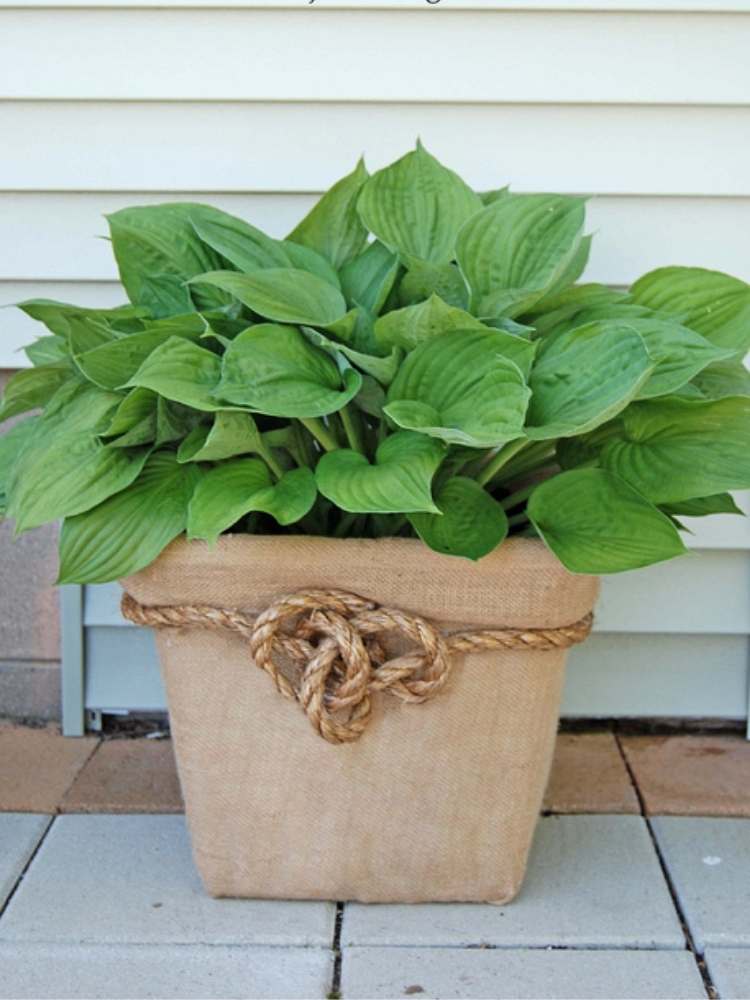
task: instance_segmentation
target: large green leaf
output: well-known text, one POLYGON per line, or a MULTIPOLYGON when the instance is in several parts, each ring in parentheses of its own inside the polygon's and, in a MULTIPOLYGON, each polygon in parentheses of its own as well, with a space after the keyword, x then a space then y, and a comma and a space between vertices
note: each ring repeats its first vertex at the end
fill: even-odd
POLYGON ((62 362, 66 360, 69 355, 68 345, 65 338, 59 335, 40 336, 33 342, 25 346, 23 350, 32 365, 37 366, 62 362))
POLYGON ((440 513, 431 496, 431 481, 445 453, 445 445, 423 435, 402 431, 388 436, 378 447, 374 464, 370 464, 364 455, 348 449, 337 450, 323 455, 318 464, 315 475, 319 491, 342 510, 358 513, 400 513, 423 512, 440 513))
MULTIPOLYGON (((490 328, 464 310, 448 305, 438 296, 433 294, 424 302, 392 311, 377 320, 374 327, 375 339, 384 347, 401 347, 409 351, 428 340, 454 330, 481 330, 486 332, 490 328)), ((536 350, 536 345, 519 336, 501 331, 493 331, 493 349, 514 362, 526 376, 529 372, 536 350)))
POLYGON ((8 430, 0 434, 0 520, 4 516, 7 505, 7 486, 12 469, 24 448, 34 433, 38 417, 30 417, 21 421, 8 430))
POLYGON ((205 329, 205 324, 202 320, 198 329, 186 326, 182 332, 177 324, 163 329, 156 328, 124 337, 79 354, 74 352, 74 360, 81 373, 94 384, 106 389, 116 389, 126 384, 136 373, 149 356, 159 347, 173 337, 195 340, 199 338, 205 329))
MULTIPOLYGON (((546 296, 534 305, 530 312, 523 315, 523 320, 533 326, 539 336, 545 335, 565 325, 583 325, 588 320, 579 320, 580 315, 587 315, 598 310, 608 310, 610 314, 609 318, 620 318, 620 308, 629 300, 626 294, 597 283, 588 283, 571 287, 553 296, 546 296)), ((593 319, 602 319, 603 315, 594 315, 593 319)))
POLYGON ((405 306, 420 303, 434 294, 438 296, 450 305, 462 309, 468 308, 469 302, 469 291, 459 268, 452 262, 440 264, 420 261, 416 258, 409 257, 404 262, 407 268, 398 287, 398 305, 405 306))
POLYGON ((221 377, 221 359, 215 354, 181 337, 172 337, 151 352, 140 367, 127 383, 127 387, 141 387, 149 389, 166 398, 203 411, 213 411, 230 408, 218 399, 215 392, 221 377))
POLYGON ((172 452, 158 452, 151 456, 135 482, 92 509, 64 520, 60 542, 60 570, 58 583, 105 583, 138 571, 153 562, 166 545, 185 530, 189 500, 200 478, 199 467, 192 465, 179 465, 172 452))
POLYGON ((745 395, 750 396, 750 372, 741 361, 728 361, 714 363, 702 371, 692 380, 692 384, 701 396, 710 399, 720 399, 728 396, 745 395))
POLYGON ((456 237, 463 223, 482 208, 481 200, 454 172, 447 169, 418 143, 416 149, 389 166, 377 172, 365 183, 358 201, 358 209, 365 226, 387 246, 396 252, 439 264, 447 263, 453 259, 456 237))
POLYGON ((256 452, 262 447, 261 435, 252 417, 247 413, 220 411, 215 414, 211 425, 203 424, 197 425, 182 442, 177 453, 179 462, 216 461, 247 453, 256 452))
POLYGON ((309 468, 301 468, 289 471, 275 485, 266 464, 257 458, 229 461, 210 470, 203 476, 194 493, 190 503, 187 528, 188 538, 205 540, 212 543, 225 531, 251 511, 260 511, 272 515, 281 526, 294 523, 306 515, 315 503, 316 493, 315 477, 309 468))
POLYGON ((68 330, 67 338, 69 350, 72 354, 76 355, 113 342, 124 335, 108 323, 100 318, 90 315, 84 314, 82 315, 71 315, 67 318, 68 330))
POLYGON ((6 384, 0 407, 0 423, 13 416, 45 406, 63 384, 74 379, 74 371, 68 362, 38 366, 34 368, 21 370, 13 374, 6 384))
POLYGON ((14 465, 8 484, 8 515, 16 518, 16 531, 21 532, 64 517, 85 511, 127 486, 139 475, 148 454, 148 449, 115 449, 106 447, 93 431, 67 430, 64 424, 54 429, 40 421, 33 437, 27 444, 19 461, 14 465))
POLYGON ((348 304, 353 307, 360 306, 374 316, 380 313, 392 289, 400 267, 398 257, 379 241, 373 241, 364 251, 344 265, 340 273, 341 285, 348 304))
POLYGON ((527 510, 529 517, 546 544, 571 572, 589 574, 614 573, 646 566, 682 554, 685 548, 672 521, 629 485, 617 476, 600 469, 582 469, 560 473, 536 487, 529 500, 527 510))
POLYGON ((202 242, 241 271, 246 272, 272 267, 288 267, 292 263, 279 242, 243 220, 209 206, 196 206, 189 216, 193 228, 202 242))
POLYGON ((317 276, 337 289, 341 290, 341 284, 338 274, 326 257, 309 247, 287 240, 278 242, 289 259, 289 267, 305 271, 317 276))
POLYGON ((392 348, 389 354, 385 356, 368 354, 354 349, 345 344, 339 344, 318 331, 308 327, 303 327, 303 332, 308 341, 335 358, 342 356, 363 372, 375 378, 383 385, 389 385, 395 376, 403 358, 403 351, 396 347, 392 348))
POLYGON ((519 367, 503 355, 508 335, 497 330, 455 330, 425 342, 408 355, 389 389, 386 413, 399 426, 442 439, 450 443, 478 447, 493 447, 523 435, 523 424, 530 393, 519 367))
POLYGON ((293 327, 267 323, 254 326, 242 333, 231 344, 224 355, 221 381, 216 391, 216 396, 260 413, 282 417, 320 417, 339 410, 357 393, 361 385, 361 376, 351 367, 340 368, 326 353, 310 344, 299 330, 293 327))
POLYGON ((601 321, 550 335, 543 340, 529 380, 532 392, 528 415, 526 433, 533 439, 548 439, 582 434, 605 422, 624 409, 640 390, 654 367, 641 336, 627 325, 614 321, 601 321))
POLYGON ((110 422, 102 431, 100 436, 112 447, 130 447, 155 442, 157 434, 157 401, 159 397, 150 390, 142 388, 134 388, 124 397, 114 413, 110 422))
POLYGON ((668 398, 634 404, 623 413, 618 437, 606 444, 601 455, 601 465, 620 476, 655 503, 672 503, 735 489, 750 488, 750 397, 729 397, 717 401, 687 400, 668 398))
POLYGON ((30 317, 43 324, 56 335, 67 338, 70 328, 70 317, 88 317, 98 320, 115 329, 124 332, 135 332, 142 327, 139 317, 146 314, 144 310, 129 304, 111 308, 89 308, 55 300, 39 298, 27 300, 17 303, 17 307, 30 317))
POLYGON ((584 199, 554 195, 512 195, 486 207, 462 228, 457 244, 457 260, 471 290, 471 311, 480 317, 515 316, 529 309, 549 291, 556 288, 561 276, 567 272, 579 249, 584 221, 584 199))
POLYGON ((634 301, 666 315, 673 316, 717 346, 730 349, 743 354, 750 349, 750 284, 720 272, 690 267, 664 267, 644 275, 631 287, 631 295, 634 301))
MULTIPOLYGON (((223 265, 222 257, 201 241, 194 229, 193 222, 207 207, 192 203, 168 203, 157 205, 126 208, 107 216, 114 252, 123 285, 132 304, 148 306, 155 315, 169 315, 170 311, 184 311, 175 297, 181 284, 196 275, 220 269, 223 265)), ((199 308, 214 308, 227 302, 227 295, 209 286, 194 289, 193 298, 199 308)))
POLYGON ((444 554, 461 556, 477 560, 489 553, 503 541, 508 531, 508 521, 503 507, 475 481, 464 477, 456 476, 445 483, 440 489, 436 497, 436 502, 442 514, 410 514, 409 519, 416 532, 429 547, 444 554))
POLYGON ((357 198, 369 174, 361 158, 354 170, 332 186, 288 236, 288 240, 301 244, 320 253, 338 270, 361 251, 367 238, 367 231, 360 219, 357 210, 357 198))
POLYGON ((661 508, 669 515, 697 517, 718 514, 729 514, 744 515, 743 511, 738 507, 731 494, 725 492, 704 497, 690 499, 675 503, 665 505, 661 508))
POLYGON ((653 372, 639 391, 638 398, 645 399, 669 394, 683 386, 710 364, 727 359, 732 356, 732 351, 717 347, 700 335, 675 321, 654 316, 649 318, 628 320, 628 324, 643 338, 649 355, 656 366, 653 372))
POLYGON ((335 322, 346 314, 346 303, 340 292, 330 284, 316 275, 295 268, 269 268, 249 274, 241 274, 229 271, 219 271, 203 274, 192 283, 201 285, 205 284, 223 289, 259 315, 272 320, 293 323, 303 323, 315 326, 325 326, 335 322))

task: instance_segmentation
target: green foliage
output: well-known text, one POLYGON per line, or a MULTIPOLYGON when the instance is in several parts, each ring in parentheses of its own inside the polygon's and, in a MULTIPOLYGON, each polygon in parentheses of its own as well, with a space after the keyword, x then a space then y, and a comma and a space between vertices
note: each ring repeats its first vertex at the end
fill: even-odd
POLYGON ((592 238, 584 234, 584 199, 550 194, 514 194, 506 186, 480 196, 420 145, 372 176, 361 162, 326 193, 284 240, 217 209, 187 202, 127 208, 109 217, 112 246, 129 304, 100 310, 49 300, 28 300, 19 307, 47 329, 25 352, 33 367, 10 378, 0 407, 0 422, 20 417, 0 439, 0 515, 14 518, 17 532, 62 518, 60 581, 102 582, 139 570, 180 534, 213 543, 224 531, 418 537, 437 552, 480 560, 513 533, 539 536, 574 573, 613 573, 655 563, 684 552, 677 517, 740 513, 728 491, 750 487, 750 374, 742 362, 750 344, 750 286, 731 276, 698 268, 666 267, 646 274, 627 292, 582 282, 592 238))

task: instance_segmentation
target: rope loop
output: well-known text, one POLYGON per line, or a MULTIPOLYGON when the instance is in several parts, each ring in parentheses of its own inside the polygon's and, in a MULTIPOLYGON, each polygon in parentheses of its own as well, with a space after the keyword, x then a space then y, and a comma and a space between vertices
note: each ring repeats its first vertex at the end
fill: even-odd
POLYGON ((396 609, 380 607, 375 602, 345 591, 312 589, 279 598, 255 619, 239 610, 197 605, 169 606, 144 606, 125 592, 122 601, 122 615, 137 624, 159 628, 200 627, 233 631, 247 641, 253 661, 272 678, 281 694, 299 703, 316 731, 328 742, 340 744, 357 740, 365 730, 372 714, 372 692, 386 692, 408 703, 422 703, 436 696, 445 686, 452 670, 452 655, 499 649, 539 651, 561 649, 584 640, 590 631, 593 618, 591 614, 568 626, 549 629, 500 629, 463 631, 445 634, 424 618, 396 609), (410 652, 389 659, 382 641, 386 638, 409 644, 410 652))

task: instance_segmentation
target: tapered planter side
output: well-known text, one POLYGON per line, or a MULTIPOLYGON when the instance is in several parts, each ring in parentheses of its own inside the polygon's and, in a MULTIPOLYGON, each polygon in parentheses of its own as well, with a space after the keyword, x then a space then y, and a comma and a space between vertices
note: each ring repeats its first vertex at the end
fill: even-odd
MULTIPOLYGON (((298 705, 282 697, 267 675, 254 667, 246 641, 231 633, 188 627, 159 630, 158 643, 195 860, 208 892, 215 896, 357 900, 369 902, 509 901, 519 890, 551 763, 567 651, 491 650, 456 656, 446 689, 424 704, 408 704, 386 693, 374 693, 369 726, 358 741, 334 746, 319 737, 298 705)), ((214 548, 179 540, 149 568, 123 582, 128 593, 145 606, 208 605, 259 613, 282 595, 311 588, 343 589, 432 621, 442 629, 555 628, 573 623, 591 611, 598 592, 597 578, 569 574, 539 541, 513 538, 479 563, 438 555, 414 539, 348 540, 295 537, 224 536, 214 548)))

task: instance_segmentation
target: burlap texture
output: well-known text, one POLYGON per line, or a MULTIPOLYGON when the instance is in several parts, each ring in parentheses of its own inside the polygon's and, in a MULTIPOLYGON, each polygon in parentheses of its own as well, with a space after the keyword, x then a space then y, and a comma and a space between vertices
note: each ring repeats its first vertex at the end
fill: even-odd
MULTIPOLYGON (((318 737, 297 705, 281 697, 268 677, 254 667, 242 640, 232 635, 187 627, 160 631, 158 641, 181 780, 196 861, 207 890, 214 896, 357 900, 371 902, 466 901, 508 902, 519 889, 550 766, 558 717, 565 652, 484 652, 459 658, 446 690, 426 704, 411 705, 377 694, 373 719, 360 741, 335 747, 318 737)), ((199 603, 259 612, 280 595, 308 588, 341 588, 427 618, 444 627, 555 627, 572 623, 591 610, 599 589, 596 578, 570 575, 539 542, 515 538, 478 563, 440 556, 413 539, 345 540, 297 537, 224 536, 214 548, 179 540, 147 569, 123 582, 128 592, 144 605, 199 603)))

